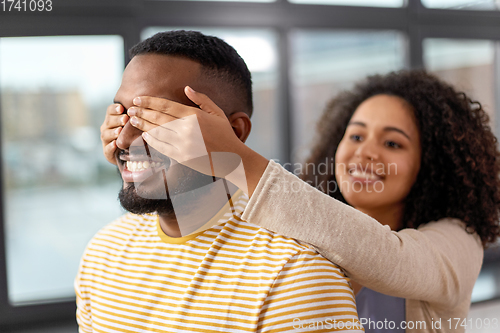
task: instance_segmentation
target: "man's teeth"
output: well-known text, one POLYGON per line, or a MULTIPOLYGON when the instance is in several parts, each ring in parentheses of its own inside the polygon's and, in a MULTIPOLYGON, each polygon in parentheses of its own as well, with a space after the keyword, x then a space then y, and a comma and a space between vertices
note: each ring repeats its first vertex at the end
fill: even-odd
POLYGON ((157 168, 161 166, 161 162, 138 161, 126 161, 126 166, 129 171, 136 172, 145 170, 152 167, 153 168, 157 168))
POLYGON ((353 171, 350 171, 350 175, 357 178, 363 178, 371 180, 377 180, 381 179, 381 177, 377 175, 371 173, 367 173, 362 171, 355 170, 351 170, 353 171))

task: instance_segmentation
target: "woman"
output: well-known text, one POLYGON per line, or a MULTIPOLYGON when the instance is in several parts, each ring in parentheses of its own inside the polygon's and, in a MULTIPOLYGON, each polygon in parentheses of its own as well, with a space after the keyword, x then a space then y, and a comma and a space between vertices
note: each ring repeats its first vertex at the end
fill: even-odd
MULTIPOLYGON (((242 218, 278 233, 313 244, 323 255, 342 267, 353 282, 353 287, 357 295, 360 317, 368 317, 375 323, 370 328, 418 332, 464 332, 473 286, 480 270, 484 247, 496 241, 499 234, 500 180, 500 161, 495 138, 488 125, 488 117, 479 103, 474 103, 448 85, 422 71, 404 71, 383 76, 374 76, 359 84, 352 91, 341 94, 331 102, 319 123, 317 142, 301 178, 322 191, 299 185, 304 183, 275 163, 269 161, 230 137, 231 129, 222 112, 204 95, 186 88, 186 95, 204 111, 170 103, 158 103, 157 99, 144 98, 138 107, 130 112, 137 128, 147 131, 175 117, 185 114, 197 114, 208 151, 227 151, 239 154, 244 164, 250 200, 242 218), (395 321, 395 327, 380 325, 385 319, 395 321), (319 167, 326 162, 326 168, 319 167)), ((110 159, 115 148, 113 141, 127 118, 116 114, 113 121, 110 110, 101 130, 106 156, 110 159)), ((165 145, 150 135, 144 138, 150 145, 176 159, 172 152, 162 150, 165 145)))

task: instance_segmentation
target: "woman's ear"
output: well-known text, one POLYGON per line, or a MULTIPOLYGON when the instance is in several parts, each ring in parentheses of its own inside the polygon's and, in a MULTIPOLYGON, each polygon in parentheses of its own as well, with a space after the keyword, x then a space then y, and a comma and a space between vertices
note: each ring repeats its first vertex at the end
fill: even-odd
POLYGON ((229 121, 235 133, 239 139, 243 142, 245 142, 249 135, 251 130, 251 121, 249 117, 246 113, 242 112, 236 112, 228 116, 229 121))

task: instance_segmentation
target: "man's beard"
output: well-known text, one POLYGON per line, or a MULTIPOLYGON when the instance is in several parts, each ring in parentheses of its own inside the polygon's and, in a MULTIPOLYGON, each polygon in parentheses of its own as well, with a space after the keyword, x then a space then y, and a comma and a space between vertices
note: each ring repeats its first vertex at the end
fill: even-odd
POLYGON ((142 214, 153 213, 157 212, 158 214, 173 215, 174 213, 174 208, 170 199, 151 199, 145 198, 137 194, 136 189, 134 184, 129 184, 129 185, 121 189, 119 193, 118 198, 122 207, 126 210, 132 213, 137 214, 142 214))
POLYGON ((157 213, 161 215, 169 215, 175 218, 175 209, 177 209, 181 215, 187 213, 188 208, 199 199, 209 193, 210 189, 205 186, 214 182, 214 178, 189 169, 188 174, 184 175, 181 182, 177 185, 175 189, 169 189, 169 197, 166 197, 166 186, 150 190, 151 192, 143 193, 141 190, 139 194, 136 185, 133 183, 123 186, 119 193, 118 198, 122 207, 131 213, 138 214, 157 213), (177 198, 175 208, 170 197, 170 194, 177 198))

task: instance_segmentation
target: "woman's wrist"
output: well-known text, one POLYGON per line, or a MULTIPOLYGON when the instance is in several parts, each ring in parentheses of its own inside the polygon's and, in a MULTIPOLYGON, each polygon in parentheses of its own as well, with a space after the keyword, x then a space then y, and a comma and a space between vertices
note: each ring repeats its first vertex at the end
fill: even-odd
POLYGON ((244 168, 244 177, 246 180, 247 196, 251 197, 267 167, 269 160, 264 157, 242 143, 239 149, 238 155, 241 157, 244 168))

